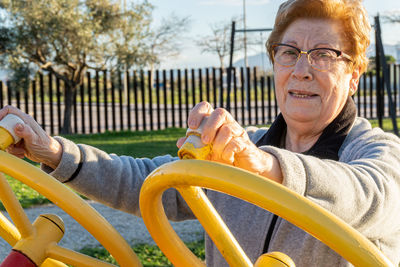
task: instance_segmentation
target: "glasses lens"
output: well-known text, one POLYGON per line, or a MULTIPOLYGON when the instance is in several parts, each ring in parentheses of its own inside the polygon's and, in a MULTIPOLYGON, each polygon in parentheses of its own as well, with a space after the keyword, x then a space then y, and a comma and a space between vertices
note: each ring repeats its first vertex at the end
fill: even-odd
POLYGON ((276 45, 274 52, 275 50, 274 58, 277 63, 281 65, 287 66, 291 66, 296 64, 299 53, 295 48, 289 46, 281 45, 276 45))
POLYGON ((316 49, 309 53, 309 56, 310 64, 315 68, 322 71, 329 70, 331 66, 335 63, 337 59, 337 54, 333 51, 328 49, 324 49, 322 48, 320 49, 316 49))

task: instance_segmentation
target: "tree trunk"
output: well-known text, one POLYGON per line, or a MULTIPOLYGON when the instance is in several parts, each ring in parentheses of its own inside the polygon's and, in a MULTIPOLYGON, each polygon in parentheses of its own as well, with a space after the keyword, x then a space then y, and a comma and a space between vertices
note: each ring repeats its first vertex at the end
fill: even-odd
POLYGON ((76 86, 71 86, 70 84, 66 83, 65 90, 64 105, 65 103, 64 116, 63 125, 60 132, 62 134, 71 134, 72 132, 71 120, 72 114, 72 108, 74 92, 76 91, 76 86))

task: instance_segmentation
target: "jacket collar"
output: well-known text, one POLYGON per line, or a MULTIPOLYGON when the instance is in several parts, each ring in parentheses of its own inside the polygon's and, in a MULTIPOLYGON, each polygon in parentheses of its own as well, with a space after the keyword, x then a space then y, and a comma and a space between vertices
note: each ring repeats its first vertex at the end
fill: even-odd
MULTIPOLYGON (((317 141, 309 150, 302 153, 302 154, 315 156, 322 159, 327 159, 338 160, 339 158, 338 154, 339 150, 351 128, 355 120, 357 111, 353 100, 350 96, 347 100, 345 105, 337 117, 325 128, 317 141)), ((268 145, 282 148, 282 144, 281 140, 285 137, 287 125, 281 113, 279 114, 267 132, 256 144, 258 146, 268 145)))

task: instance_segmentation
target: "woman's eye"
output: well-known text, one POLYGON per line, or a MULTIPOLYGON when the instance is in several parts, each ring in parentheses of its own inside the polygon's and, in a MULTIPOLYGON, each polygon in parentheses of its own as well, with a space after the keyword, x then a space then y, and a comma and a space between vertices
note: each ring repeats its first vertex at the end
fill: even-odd
POLYGON ((286 49, 281 51, 281 55, 284 56, 297 57, 298 53, 296 50, 292 49, 286 49))
POLYGON ((333 57, 333 53, 331 51, 327 50, 315 50, 317 51, 313 51, 315 52, 315 56, 318 58, 331 58, 333 57))

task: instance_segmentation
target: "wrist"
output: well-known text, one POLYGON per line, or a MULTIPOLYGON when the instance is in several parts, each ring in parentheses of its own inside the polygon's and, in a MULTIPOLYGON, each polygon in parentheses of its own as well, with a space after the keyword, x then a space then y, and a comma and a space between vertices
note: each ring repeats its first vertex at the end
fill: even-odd
POLYGON ((50 138, 50 152, 48 156, 43 162, 43 163, 47 165, 53 169, 56 169, 60 162, 61 161, 63 149, 61 144, 55 139, 51 137, 50 138))
POLYGON ((260 175, 279 183, 282 184, 283 180, 283 176, 278 159, 273 155, 268 153, 261 150, 260 151, 261 155, 262 153, 263 160, 261 160, 263 168, 260 172, 260 175))

